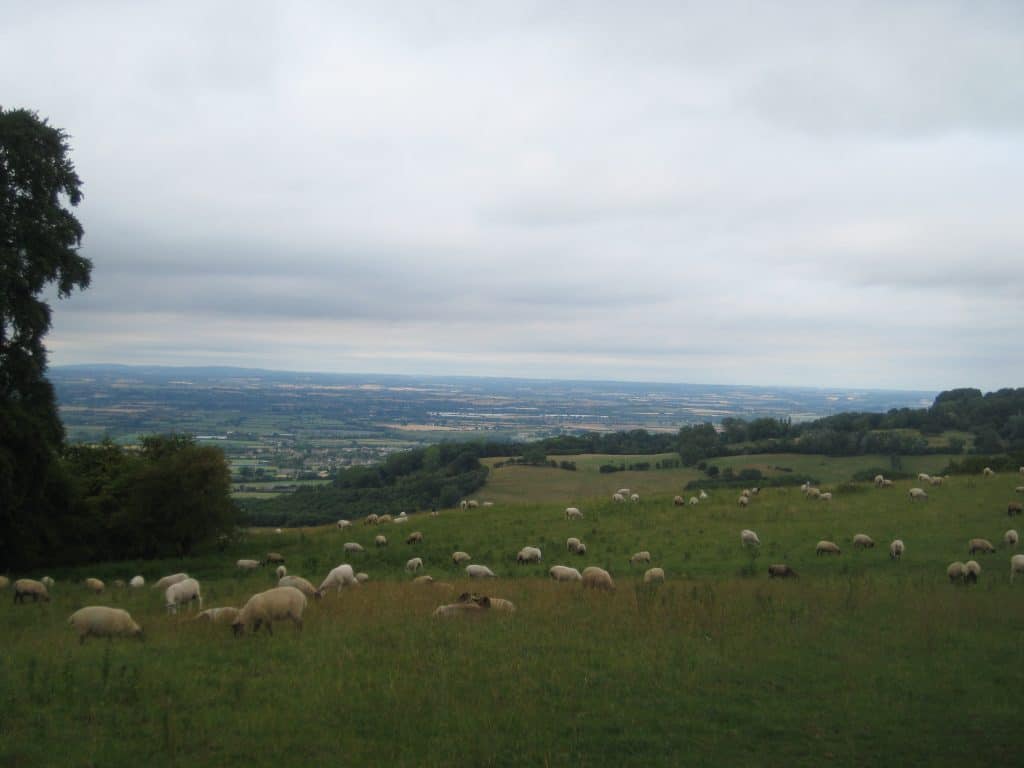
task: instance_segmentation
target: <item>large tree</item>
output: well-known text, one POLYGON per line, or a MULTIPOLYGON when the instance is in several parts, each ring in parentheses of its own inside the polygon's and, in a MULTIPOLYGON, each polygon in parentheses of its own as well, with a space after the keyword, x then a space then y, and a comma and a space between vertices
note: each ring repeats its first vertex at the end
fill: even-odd
POLYGON ((69 487, 61 473, 57 458, 64 436, 52 388, 45 377, 46 353, 43 340, 51 325, 51 309, 42 294, 53 284, 59 298, 89 284, 92 263, 78 252, 84 230, 69 209, 82 201, 81 182, 71 161, 67 134, 29 110, 0 108, 0 571, 18 567, 45 557, 59 539, 60 518, 69 507, 69 487))

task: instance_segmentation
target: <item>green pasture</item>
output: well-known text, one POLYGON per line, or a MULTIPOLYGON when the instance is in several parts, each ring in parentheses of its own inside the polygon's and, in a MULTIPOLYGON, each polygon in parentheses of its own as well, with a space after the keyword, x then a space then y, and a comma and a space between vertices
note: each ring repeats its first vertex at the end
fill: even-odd
MULTIPOLYGON (((708 464, 718 466, 720 470, 730 467, 737 473, 743 469, 759 469, 765 476, 774 477, 790 474, 799 477, 812 477, 819 483, 833 484, 847 481, 856 473, 865 469, 880 468, 885 472, 890 468, 890 456, 866 455, 846 457, 832 457, 810 454, 756 454, 742 456, 720 457, 708 460, 708 464)), ((938 473, 956 457, 946 454, 901 457, 902 472, 915 475, 920 472, 938 473)))

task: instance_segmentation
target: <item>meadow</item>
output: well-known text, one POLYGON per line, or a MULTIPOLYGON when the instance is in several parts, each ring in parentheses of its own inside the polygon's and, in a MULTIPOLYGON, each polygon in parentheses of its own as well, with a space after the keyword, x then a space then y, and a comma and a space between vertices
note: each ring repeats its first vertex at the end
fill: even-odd
POLYGON ((473 765, 886 765, 1009 764, 1016 756, 1024 672, 1024 584, 1009 584, 1006 506, 1024 477, 951 478, 924 503, 910 503, 905 481, 888 490, 844 483, 831 503, 808 500, 795 488, 766 489, 744 510, 736 504, 737 491, 717 490, 699 507, 672 507, 673 490, 654 483, 675 470, 613 475, 503 466, 476 498, 495 500, 493 508, 414 515, 407 524, 251 532, 224 552, 208 551, 187 561, 108 563, 57 572, 52 602, 19 606, 0 599, 0 695, 6 706, 0 722, 0 766, 221 765, 237 760, 253 765, 359 764, 408 766, 473 765), (309 603, 304 630, 275 624, 274 634, 233 638, 229 629, 164 614, 161 597, 148 588, 89 596, 79 582, 87 575, 111 581, 141 573, 149 580, 183 569, 202 581, 206 607, 237 604, 274 583, 270 568, 240 576, 233 561, 274 550, 285 555, 290 572, 317 582, 340 561, 371 574, 370 583, 309 603), (80 647, 66 620, 76 608, 93 602, 125 607, 146 628, 146 642, 90 640, 80 647), (564 496, 500 502, 505 473, 530 479, 537 471, 599 480, 602 485, 564 496), (433 608, 469 588, 512 599, 517 613, 447 621, 431 619, 433 608), (554 564, 603 566, 617 579, 616 593, 594 593, 546 580, 547 568, 554 564), (967 559, 967 540, 978 535, 992 539, 1000 551, 978 558, 984 570, 977 586, 951 586, 944 575, 948 562, 967 559), (493 568, 499 579, 470 583, 448 559, 459 548, 493 568), (647 588, 627 558, 645 548, 668 574, 667 584, 647 588), (453 588, 410 584, 402 566, 412 555, 424 558, 427 573, 453 588), (543 565, 516 565, 515 552, 527 543, 544 549, 543 565), (642 494, 638 504, 612 505, 609 491, 625 484, 642 494), (766 567, 784 561, 801 575, 797 581, 769 581, 766 567), (741 528, 757 530, 763 545, 756 555, 739 546, 741 528), (841 544, 841 557, 816 557, 813 545, 823 537, 841 544), (874 536, 876 549, 854 552, 849 539, 860 531, 874 536), (583 559, 564 552, 567 536, 580 536, 589 548, 583 559), (902 562, 890 561, 886 545, 897 536, 908 544, 902 562), (570 504, 584 509, 583 521, 566 521, 562 510, 570 504), (367 552, 345 557, 345 541, 361 542, 367 552), (414 529, 425 533, 421 546, 402 543, 414 529), (389 547, 373 548, 377 533, 388 535, 389 547))

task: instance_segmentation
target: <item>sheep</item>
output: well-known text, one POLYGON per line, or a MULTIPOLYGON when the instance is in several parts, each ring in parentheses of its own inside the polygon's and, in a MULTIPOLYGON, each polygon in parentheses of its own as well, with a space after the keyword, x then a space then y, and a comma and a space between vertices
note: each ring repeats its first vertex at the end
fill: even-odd
POLYGON ((432 615, 436 618, 448 618, 460 616, 479 615, 483 612, 491 609, 491 600, 486 596, 474 596, 473 599, 457 603, 439 606, 435 609, 432 615))
POLYGON ((465 571, 470 578, 496 578, 495 574, 486 566, 482 565, 473 564, 466 566, 465 571))
POLYGON ((685 506, 685 501, 683 497, 679 495, 675 495, 673 499, 673 506, 685 506))
POLYGON ((512 601, 506 599, 494 597, 482 596, 475 593, 462 592, 457 599, 457 603, 471 603, 476 602, 483 598, 489 599, 490 605, 490 610, 502 612, 513 613, 517 610, 512 601))
POLYGON ((463 499, 460 503, 460 509, 464 511, 468 509, 468 501, 464 500, 463 499))
POLYGON ((163 577, 156 582, 152 587, 152 589, 157 590, 165 589, 172 584, 177 583, 189 578, 187 573, 182 572, 163 577))
POLYGON ((973 560, 969 560, 964 565, 964 583, 977 583, 981 570, 980 564, 973 560))
POLYGON ((689 506, 695 506, 699 504, 699 499, 695 496, 691 496, 688 501, 689 506))
POLYGON ((832 555, 841 555, 841 548, 833 542, 826 540, 820 540, 816 546, 816 555, 820 556, 821 554, 832 555))
POLYGON ((989 467, 985 467, 983 470, 983 477, 991 477, 995 476, 995 474, 993 470, 989 467))
POLYGON ((621 495, 625 498, 629 498, 631 494, 631 489, 627 488, 621 488, 617 490, 617 493, 621 495))
POLYGON ((626 497, 619 493, 612 494, 612 501, 615 503, 625 503, 626 497))
POLYGON ((982 538, 972 538, 969 542, 968 552, 972 555, 979 551, 985 553, 993 554, 996 550, 989 540, 982 538))
POLYGON ((377 525, 392 522, 393 518, 391 514, 383 514, 377 517, 377 525))
POLYGON ((575 537, 569 537, 566 542, 566 548, 568 552, 572 553, 576 553, 581 543, 580 539, 575 537))
POLYGON ((422 532, 417 531, 412 533, 406 538, 405 543, 410 544, 422 543, 423 539, 423 535, 422 532))
POLYGON ((414 578, 412 583, 417 584, 429 584, 434 581, 432 576, 428 575, 421 575, 414 578))
POLYGON ((478 501, 474 500, 469 500, 468 503, 468 507, 471 509, 475 509, 479 507, 479 505, 478 501))
POLYGON ((542 552, 538 547, 528 546, 523 548, 518 552, 516 560, 520 564, 531 564, 540 563, 542 559, 542 552))
POLYGON ((933 486, 941 486, 943 483, 945 478, 942 476, 933 476, 929 478, 929 484, 933 486))
POLYGON ((1021 466, 1019 469, 1019 474, 1024 475, 1024 466, 1021 466))
POLYGON ((168 613, 177 613, 178 606, 186 603, 197 602, 201 611, 203 600, 201 594, 199 582, 192 577, 181 582, 172 585, 165 590, 165 603, 168 613))
POLYGON ((634 493, 630 495, 630 501, 634 503, 636 503, 640 501, 640 497, 638 493, 634 493))
POLYGON ((283 533, 283 530, 280 528, 276 528, 274 533, 279 535, 283 533))
POLYGON ((819 488, 808 486, 805 491, 805 495, 811 498, 816 498, 822 494, 819 488))
POLYGON ((399 513, 399 517, 402 518, 406 518, 407 516, 407 514, 404 510, 399 513))
POLYGON ((368 574, 364 572, 359 572, 355 575, 357 582, 361 584, 367 582, 370 578, 368 574))
POLYGON ((236 607, 220 607, 203 610, 192 621, 205 621, 211 623, 222 623, 233 624, 240 612, 240 609, 236 607))
POLYGON ((752 487, 749 492, 753 495, 758 495, 761 488, 757 487, 752 487))
POLYGON ((459 565, 470 562, 472 558, 468 553, 461 551, 452 552, 451 559, 454 565, 459 565))
POLYGON ((287 567, 283 565, 279 565, 275 570, 276 578, 280 579, 286 576, 288 572, 287 571, 287 567))
POLYGON ((268 552, 263 564, 272 564, 276 565, 279 564, 283 564, 286 562, 284 557, 280 553, 274 552, 268 552))
POLYGON ((378 523, 379 515, 372 513, 364 517, 364 525, 375 525, 378 523))
POLYGON ((321 598, 323 593, 315 588, 308 580, 299 576, 291 575, 287 575, 279 579, 277 586, 281 587, 288 586, 293 587, 297 589, 308 597, 321 598))
POLYGON ((928 501, 928 495, 923 489, 916 487, 913 488, 909 489, 908 494, 911 501, 914 502, 920 500, 928 501))
POLYGON ((1007 516, 1021 515, 1024 510, 1024 505, 1020 504, 1022 502, 1012 501, 1007 504, 1007 516))
POLYGON ((272 635, 272 621, 290 619, 295 623, 298 632, 303 628, 302 615, 307 603, 307 597, 295 587, 276 587, 257 594, 249 599, 232 624, 234 635, 241 635, 249 626, 253 626, 253 633, 258 632, 262 624, 266 625, 267 632, 272 635))
POLYGON ((565 515, 566 519, 583 519, 583 514, 579 508, 573 507, 567 507, 565 510, 565 515))
POLYGON ((893 481, 889 479, 885 479, 882 484, 883 489, 884 488, 889 488, 894 487, 894 483, 893 481))
POLYGON ((43 576, 40 580, 47 588, 48 590, 53 588, 55 581, 53 578, 47 575, 48 576, 43 576))
POLYGON ((768 573, 771 578, 798 578, 797 574, 791 567, 786 564, 773 564, 768 567, 768 573))
POLYGON ((80 609, 69 617, 68 622, 78 634, 80 645, 84 643, 87 636, 102 637, 129 636, 144 640, 143 630, 131 617, 127 611, 106 606, 88 606, 80 609))
POLYGON ((420 570, 423 566, 423 561, 421 557, 416 557, 408 560, 405 566, 405 570, 409 573, 413 573, 420 570))
POLYGON ((336 587, 336 591, 340 592, 343 587, 358 586, 359 582, 355 577, 354 571, 351 565, 347 564, 342 564, 331 570, 317 590, 321 593, 325 593, 328 588, 336 587))
POLYGON ((824 501, 832 501, 832 492, 824 492, 819 494, 818 499, 824 501))
POLYGON ((918 474, 917 479, 922 482, 927 482, 930 480, 930 476, 926 473, 922 472, 918 474))
POLYGON ((700 490, 699 494, 698 495, 700 500, 706 500, 709 498, 707 493, 703 490, 700 490))
POLYGON ((745 547, 759 547, 761 543, 757 535, 754 531, 747 529, 741 530, 741 544, 745 547))
POLYGON ((855 549, 859 549, 874 548, 875 544, 874 540, 866 534, 857 534, 853 537, 852 542, 855 549))
POLYGON ((14 603, 23 603, 27 597, 32 597, 33 601, 37 602, 41 599, 45 602, 50 602, 50 597, 47 588, 42 582, 31 579, 19 579, 14 582, 14 603))
MULTIPOLYGON (((116 589, 124 589, 127 585, 125 581, 121 579, 115 579, 112 586, 116 589)), ((43 578, 49 578, 48 576, 43 578)))
POLYGON ((1024 485, 1020 486, 1016 486, 1015 488, 1015 492, 1018 493, 1024 493, 1024 485))
POLYGON ((963 583, 965 574, 964 567, 965 569, 964 562, 956 561, 947 566, 947 576, 951 584, 958 582, 963 583))
POLYGON ((1009 529, 1004 534, 1003 539, 1005 546, 1016 548, 1019 542, 1019 537, 1018 532, 1014 529, 1009 529))
POLYGON ((665 573, 663 569, 659 567, 655 567, 647 570, 644 574, 643 579, 643 583, 647 584, 658 583, 663 583, 665 580, 665 573))
POLYGON ((742 490, 740 495, 749 498, 752 494, 750 489, 746 489, 742 490))
POLYGON ((741 495, 738 499, 738 505, 742 507, 747 507, 749 503, 749 497, 741 495))
POLYGON ((84 580, 84 586, 89 590, 97 594, 102 593, 105 588, 104 582, 98 579, 89 577, 84 580))
POLYGON ((885 480, 884 476, 881 474, 879 474, 874 477, 874 485, 877 487, 882 487, 885 480))
POLYGON ((490 508, 494 506, 494 502, 492 501, 484 501, 481 506, 485 508, 490 508))
POLYGON ((580 581, 582 577, 580 573, 577 569, 568 566, 556 565, 549 568, 549 576, 555 581, 561 582, 570 581, 580 581))
POLYGON ((246 570, 246 571, 258 569, 260 567, 260 563, 256 560, 250 559, 241 559, 236 562, 236 567, 242 570, 246 570))
POLYGON ((360 553, 364 552, 364 548, 359 543, 353 542, 346 542, 343 546, 344 552, 349 553, 360 553))
POLYGON ((344 529, 349 527, 352 525, 351 521, 345 519, 341 519, 337 521, 336 525, 338 529, 344 529))
POLYGON ((1010 562, 1010 583, 1013 584, 1015 573, 1024 573, 1024 554, 1016 554, 1011 557, 1010 562))
POLYGON ((576 554, 579 555, 585 555, 587 551, 586 543, 582 543, 577 547, 576 554))
POLYGON ((900 539, 894 539, 890 545, 890 559, 900 560, 905 550, 904 542, 900 539))
POLYGON ((130 579, 129 584, 130 588, 140 588, 145 585, 145 581, 144 577, 140 575, 136 575, 130 579))
POLYGON ((611 591, 615 591, 615 584, 610 574, 605 570, 595 566, 591 566, 584 569, 581 578, 583 587, 587 588, 611 591))
POLYGON ((651 563, 651 555, 649 551, 639 551, 632 555, 629 561, 631 565, 638 563, 651 563))
POLYGON ((407 523, 409 518, 400 516, 395 518, 392 520, 393 524, 403 524, 407 523))
POLYGON ((0 575, 0 589, 6 589, 10 584, 10 579, 6 576, 0 575))

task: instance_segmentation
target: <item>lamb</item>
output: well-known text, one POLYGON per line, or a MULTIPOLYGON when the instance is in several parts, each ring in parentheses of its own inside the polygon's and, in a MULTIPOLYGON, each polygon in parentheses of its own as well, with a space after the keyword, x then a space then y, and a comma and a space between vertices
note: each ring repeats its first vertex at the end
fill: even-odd
POLYGON ((979 551, 985 553, 993 554, 996 550, 989 540, 982 538, 972 538, 969 542, 969 554, 972 555, 979 551))
POLYGON ((343 546, 344 552, 349 553, 360 553, 364 552, 364 548, 359 543, 353 542, 346 542, 343 546))
POLYGON ((859 549, 874 548, 875 544, 874 540, 866 534, 856 534, 852 540, 853 545, 855 549, 859 549))
POLYGON ((151 588, 157 590, 161 589, 165 590, 169 586, 189 578, 188 574, 182 572, 163 577, 156 582, 151 588))
POLYGON ((824 501, 832 501, 832 492, 824 492, 819 494, 818 499, 824 501))
POLYGON ((279 579, 277 586, 281 587, 288 586, 293 587, 297 589, 308 597, 321 598, 323 593, 318 590, 307 580, 299 576, 291 575, 287 575, 279 579))
POLYGON ((559 582, 572 581, 578 581, 582 579, 580 572, 576 569, 571 567, 560 565, 554 565, 549 570, 549 576, 554 580, 559 582))
POLYGON ((630 559, 630 565, 643 562, 643 563, 647 563, 651 562, 651 555, 649 551, 640 551, 633 554, 630 559))
POLYGON ((14 582, 14 603, 23 603, 27 597, 32 597, 33 601, 37 603, 40 599, 46 602, 50 602, 50 597, 47 588, 42 582, 31 579, 19 579, 14 582))
POLYGON ((413 573, 420 570, 423 566, 423 560, 419 557, 408 559, 404 569, 409 573, 413 573))
POLYGON ((630 501, 635 503, 640 501, 640 497, 638 493, 634 493, 630 495, 630 501))
POLYGON ((542 554, 539 548, 531 546, 521 548, 517 555, 517 563, 522 564, 529 564, 540 563, 542 559, 542 554))
POLYGON ((408 544, 422 543, 423 539, 423 535, 422 532, 417 531, 412 533, 406 538, 405 543, 408 544))
POLYGON ((129 582, 129 586, 133 588, 140 588, 145 585, 145 581, 144 577, 140 575, 135 575, 129 582))
POLYGON ((749 497, 741 495, 738 499, 739 506, 743 507, 747 507, 749 503, 749 497))
POLYGON ((993 470, 989 467, 985 467, 983 470, 983 477, 991 477, 995 476, 995 474, 993 470))
POLYGON ((47 575, 48 576, 43 576, 40 580, 47 588, 48 590, 53 588, 55 581, 53 578, 47 575))
POLYGON ((287 567, 283 565, 279 565, 275 570, 276 578, 281 579, 287 575, 287 567))
POLYGON ((841 548, 833 542, 826 540, 820 540, 816 546, 816 555, 820 556, 821 554, 832 555, 841 555, 841 548))
POLYGON ((199 582, 193 578, 189 578, 181 582, 171 585, 165 592, 165 603, 168 613, 177 613, 178 606, 186 603, 197 602, 201 611, 203 602, 201 594, 199 582))
POLYGON ((771 578, 798 578, 797 574, 791 567, 786 564, 773 564, 768 567, 768 573, 771 578))
POLYGON ((459 565, 470 562, 472 558, 468 553, 461 551, 457 551, 451 554, 451 559, 454 565, 459 565))
POLYGON ((754 531, 747 529, 741 530, 741 544, 745 547, 759 547, 761 543, 757 535, 754 531))
POLYGON ((349 527, 352 525, 351 521, 343 519, 339 519, 336 524, 338 529, 344 529, 349 527))
POLYGON ((677 495, 673 499, 673 506, 684 506, 685 502, 684 497, 677 495))
POLYGON ((1005 546, 1017 548, 1019 541, 1019 537, 1018 532, 1014 529, 1009 529, 1004 534, 1003 539, 1005 546))
POLYGON ((205 621, 211 623, 224 623, 233 624, 241 611, 236 607, 220 607, 201 611, 195 618, 194 621, 205 621))
POLYGON ((465 567, 465 571, 470 578, 496 578, 495 574, 485 565, 472 564, 465 567))
MULTIPOLYGON (((236 562, 236 567, 242 570, 254 570, 259 568, 260 564, 257 560, 249 559, 241 559, 236 562)), ((178 581, 173 583, 179 583, 178 581)))
POLYGON ((909 497, 912 502, 922 500, 927 501, 928 495, 923 489, 916 487, 909 489, 908 493, 909 497))
POLYGON ((354 571, 351 565, 347 564, 342 564, 331 570, 325 579, 321 584, 318 590, 321 594, 331 587, 335 587, 339 593, 343 587, 354 586, 358 586, 359 582, 355 577, 354 571))
POLYGON ((973 560, 969 560, 964 565, 964 583, 977 583, 981 570, 980 564, 973 560))
POLYGON ((894 539, 890 545, 890 559, 900 560, 905 550, 904 542, 900 539, 894 539))
POLYGON ((626 498, 622 494, 616 493, 612 495, 612 501, 615 503, 624 503, 626 498))
POLYGON ((133 620, 127 611, 105 606, 88 606, 80 609, 69 617, 68 622, 78 634, 80 645, 84 643, 87 636, 102 637, 129 636, 144 640, 143 629, 133 620))
POLYGON ((616 587, 610 574, 605 570, 595 566, 591 566, 584 569, 582 576, 582 587, 610 591, 615 591, 616 587))
POLYGON ((566 542, 566 550, 572 553, 576 553, 581 543, 580 539, 575 537, 569 537, 566 542))
POLYGON ((1007 510, 1007 516, 1021 515, 1024 510, 1024 505, 1020 504, 1022 502, 1012 501, 1008 503, 1007 510))
POLYGON ((295 624, 299 632, 303 627, 302 615, 307 603, 307 597, 295 587, 276 587, 255 595, 250 598, 232 624, 234 635, 242 634, 251 625, 254 633, 259 631, 261 625, 265 624, 268 634, 272 634, 272 622, 278 620, 291 619, 295 624))
POLYGON ((95 578, 86 578, 84 581, 84 586, 91 591, 97 594, 102 593, 105 588, 104 582, 95 578))
POLYGON ((647 570, 644 574, 643 579, 643 583, 647 584, 658 583, 663 583, 665 580, 665 573, 663 569, 659 567, 655 567, 647 570))
POLYGON ((1016 554, 1011 557, 1010 564, 1010 582, 1013 583, 1015 574, 1018 573, 1024 573, 1024 554, 1016 554))
POLYGON ((565 509, 565 515, 566 519, 583 519, 583 514, 578 508, 574 507, 569 507, 565 509))
POLYGON ((956 561, 947 566, 947 576, 951 584, 958 582, 963 583, 965 574, 965 567, 963 562, 956 561))

